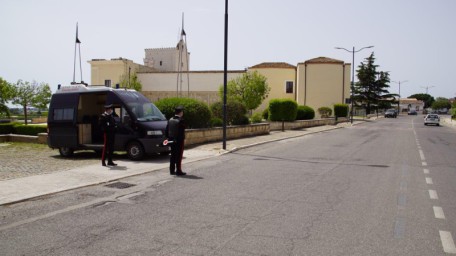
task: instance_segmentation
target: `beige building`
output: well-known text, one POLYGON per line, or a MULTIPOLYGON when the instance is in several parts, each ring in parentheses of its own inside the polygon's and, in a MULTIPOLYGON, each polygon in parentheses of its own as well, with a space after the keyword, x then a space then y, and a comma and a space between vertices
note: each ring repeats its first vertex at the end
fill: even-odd
POLYGON ((255 112, 263 111, 266 107, 267 108, 270 100, 279 98, 283 99, 286 98, 296 100, 296 67, 290 64, 282 62, 263 63, 250 67, 248 70, 253 72, 256 71, 267 78, 267 82, 271 90, 270 91, 268 96, 261 105, 255 112))
MULTIPOLYGON (((188 97, 200 100, 209 104, 220 101, 219 88, 223 85, 224 73, 223 71, 191 71, 187 72, 141 72, 137 73, 139 79, 143 85, 142 92, 145 96, 154 101, 164 98, 175 97, 188 97)), ((247 71, 244 70, 237 71, 229 71, 227 75, 228 80, 234 79, 241 76, 247 71)))
POLYGON ((321 107, 328 107, 332 108, 334 104, 345 103, 350 99, 350 75, 351 65, 347 64, 342 61, 324 57, 318 57, 298 64, 297 69, 297 85, 296 100, 299 105, 306 105, 312 107, 317 113, 317 109, 321 107))
POLYGON ((91 85, 103 85, 109 87, 114 87, 118 84, 120 84, 121 80, 124 76, 128 77, 129 72, 131 74, 139 72, 149 70, 147 71, 154 70, 148 67, 138 64, 137 64, 130 60, 123 58, 116 58, 111 60, 99 59, 93 59, 87 62, 91 65, 91 85))
MULTIPOLYGON (((121 77, 131 72, 135 72, 143 86, 142 93, 153 101, 164 98, 173 97, 191 97, 205 102, 209 104, 220 100, 219 89, 223 84, 224 71, 188 71, 189 66, 183 56, 190 57, 181 42, 174 48, 146 49, 145 65, 137 64, 130 60, 122 58, 107 60, 93 60, 88 62, 92 65, 91 84, 96 85, 114 86, 120 82, 121 77), (179 62, 182 68, 179 70, 179 62)), ((228 72, 228 81, 241 76, 248 71, 257 71, 267 78, 267 82, 271 89, 268 97, 255 112, 261 111, 267 107, 270 99, 285 98, 296 100, 299 105, 306 105, 312 107, 316 112, 316 117, 319 118, 317 109, 324 106, 332 108, 334 104, 347 102, 350 97, 350 75, 351 65, 339 60, 323 57, 319 57, 300 63, 296 66, 282 62, 267 62, 255 65, 245 70, 234 70, 228 72)))

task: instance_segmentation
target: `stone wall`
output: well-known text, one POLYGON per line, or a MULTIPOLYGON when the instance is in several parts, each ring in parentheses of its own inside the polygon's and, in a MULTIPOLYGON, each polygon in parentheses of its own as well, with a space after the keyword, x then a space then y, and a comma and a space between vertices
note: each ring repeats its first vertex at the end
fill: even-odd
MULTIPOLYGON (((186 140, 185 144, 190 145, 201 144, 209 142, 220 141, 223 139, 223 128, 219 128, 197 129, 192 129, 186 130, 186 140)), ((255 136, 269 134, 270 128, 269 123, 262 123, 260 124, 256 124, 241 126, 233 126, 227 127, 226 135, 228 139, 233 139, 245 137, 255 136)))
POLYGON ((47 144, 47 133, 39 133, 38 136, 20 135, 16 134, 12 134, 0 135, 0 143, 9 142, 17 142, 30 143, 34 143, 47 144))
MULTIPOLYGON (((297 120, 293 122, 270 122, 270 129, 271 131, 282 130, 282 129, 287 130, 292 130, 305 128, 318 126, 329 125, 335 125, 336 123, 335 119, 333 118, 328 118, 324 119, 302 120, 297 120)), ((346 118, 339 118, 337 122, 337 123, 346 121, 348 119, 346 118)))

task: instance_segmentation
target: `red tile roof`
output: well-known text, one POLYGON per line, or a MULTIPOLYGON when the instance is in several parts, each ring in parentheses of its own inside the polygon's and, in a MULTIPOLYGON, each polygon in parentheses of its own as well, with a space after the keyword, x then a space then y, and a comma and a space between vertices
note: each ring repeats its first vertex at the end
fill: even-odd
POLYGON ((265 63, 258 64, 251 67, 249 68, 281 68, 296 69, 296 66, 294 66, 290 64, 283 62, 263 62, 265 63))

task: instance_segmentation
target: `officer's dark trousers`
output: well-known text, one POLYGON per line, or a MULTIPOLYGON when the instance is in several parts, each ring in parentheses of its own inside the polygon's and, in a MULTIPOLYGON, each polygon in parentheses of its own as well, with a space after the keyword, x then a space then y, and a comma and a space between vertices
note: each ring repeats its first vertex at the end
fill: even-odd
POLYGON ((183 153, 184 149, 184 143, 182 142, 174 142, 176 143, 171 143, 171 149, 170 168, 170 172, 172 173, 176 171, 178 172, 182 172, 181 164, 182 160, 183 153))
POLYGON ((108 159, 108 163, 112 163, 113 162, 112 158, 114 149, 114 145, 115 133, 104 133, 104 143, 102 155, 102 162, 104 163, 106 158, 108 159))

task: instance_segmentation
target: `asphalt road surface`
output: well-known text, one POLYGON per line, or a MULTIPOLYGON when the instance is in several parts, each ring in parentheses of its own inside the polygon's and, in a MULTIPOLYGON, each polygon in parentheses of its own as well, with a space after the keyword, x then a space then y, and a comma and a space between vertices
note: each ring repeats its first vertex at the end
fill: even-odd
POLYGON ((165 170, 122 180, 111 187, 103 185, 89 187, 45 197, 0 208, 0 255, 449 255, 456 254, 454 243, 456 232, 456 130, 446 127, 424 126, 422 116, 401 116, 396 119, 381 119, 355 126, 262 145, 187 165, 185 169, 190 175, 184 178, 169 176, 165 170))

